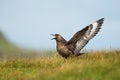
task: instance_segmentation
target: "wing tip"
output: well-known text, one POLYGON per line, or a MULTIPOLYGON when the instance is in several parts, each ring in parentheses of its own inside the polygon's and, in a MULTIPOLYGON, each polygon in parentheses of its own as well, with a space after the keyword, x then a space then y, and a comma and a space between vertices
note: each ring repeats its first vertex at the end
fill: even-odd
POLYGON ((104 21, 105 18, 102 18, 98 20, 104 21))
POLYGON ((104 21, 104 18, 102 18, 96 21, 97 22, 99 26, 103 26, 102 25, 104 21))
POLYGON ((104 21, 104 18, 99 19, 103 21, 104 21))
POLYGON ((100 18, 102 19, 100 19, 96 21, 104 21, 104 18, 100 18))
POLYGON ((104 16, 103 18, 100 19, 104 20, 104 16))

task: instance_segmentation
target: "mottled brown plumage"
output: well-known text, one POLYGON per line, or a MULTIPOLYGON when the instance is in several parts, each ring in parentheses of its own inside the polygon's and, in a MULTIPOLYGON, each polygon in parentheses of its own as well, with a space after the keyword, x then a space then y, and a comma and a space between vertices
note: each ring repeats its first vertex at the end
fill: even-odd
POLYGON ((57 51, 61 56, 65 58, 75 55, 76 56, 81 55, 80 50, 81 52, 81 50, 89 41, 91 39, 98 33, 103 23, 104 19, 105 18, 102 18, 98 20, 92 24, 91 24, 87 26, 81 30, 79 31, 75 34, 74 35, 69 41, 66 41, 61 35, 57 34, 51 34, 56 37, 52 38, 55 39, 57 44, 57 51))

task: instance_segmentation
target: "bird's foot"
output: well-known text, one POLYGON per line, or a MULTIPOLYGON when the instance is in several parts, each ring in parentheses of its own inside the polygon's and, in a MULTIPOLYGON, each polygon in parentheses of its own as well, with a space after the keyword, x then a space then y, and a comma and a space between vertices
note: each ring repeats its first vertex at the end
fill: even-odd
POLYGON ((74 56, 80 56, 86 53, 78 53, 74 56))

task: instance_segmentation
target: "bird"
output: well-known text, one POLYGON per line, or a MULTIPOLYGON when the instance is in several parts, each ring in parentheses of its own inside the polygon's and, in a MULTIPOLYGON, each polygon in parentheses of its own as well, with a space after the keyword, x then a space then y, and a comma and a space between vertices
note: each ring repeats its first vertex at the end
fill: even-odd
POLYGON ((91 39, 95 37, 93 36, 97 36, 95 35, 99 32, 104 21, 104 18, 100 18, 102 19, 97 20, 91 24, 90 24, 82 29, 75 33, 72 38, 68 41, 63 38, 60 34, 50 34, 55 37, 51 39, 54 40, 56 40, 56 47, 58 54, 64 58, 67 58, 71 56, 78 56, 82 54, 81 52, 80 54, 80 52, 91 39))

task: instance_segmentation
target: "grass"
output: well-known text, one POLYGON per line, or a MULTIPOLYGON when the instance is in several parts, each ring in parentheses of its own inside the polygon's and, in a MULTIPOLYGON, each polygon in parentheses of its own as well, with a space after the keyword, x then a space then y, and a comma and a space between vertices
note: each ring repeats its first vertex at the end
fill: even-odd
POLYGON ((4 37, 2 33, 0 33, 0 80, 120 80, 120 51, 118 50, 109 50, 111 51, 104 50, 92 52, 88 52, 85 54, 78 57, 76 57, 65 59, 55 54, 58 54, 54 51, 42 51, 38 52, 34 51, 27 51, 23 49, 21 49, 8 42, 4 37))
POLYGON ((15 59, 1 59, 0 62, 0 80, 119 80, 120 78, 120 51, 116 51, 118 50, 114 51, 102 51, 90 52, 87 54, 77 57, 66 59, 59 57, 61 56, 57 56, 37 57, 37 56, 33 58, 20 58, 22 57, 15 59))

